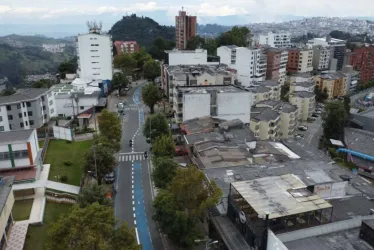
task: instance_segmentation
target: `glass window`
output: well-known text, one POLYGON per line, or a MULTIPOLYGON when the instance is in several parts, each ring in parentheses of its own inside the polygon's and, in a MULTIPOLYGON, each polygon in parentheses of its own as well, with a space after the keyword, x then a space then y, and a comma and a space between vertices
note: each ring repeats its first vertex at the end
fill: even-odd
POLYGON ((21 129, 22 128, 24 127, 24 123, 22 121, 20 124, 21 129))
POLYGON ((22 113, 19 113, 19 118, 22 118, 22 113))
POLYGON ((30 125, 30 126, 34 125, 34 121, 32 120, 29 121, 30 125))
POLYGON ((11 110, 11 106, 9 105, 6 106, 7 110, 11 110))
POLYGON ((29 107, 31 107, 31 102, 26 102, 26 106, 29 107))
POLYGON ((25 107, 25 102, 24 103, 23 101, 22 106, 25 107))
POLYGON ((25 121, 25 125, 28 126, 28 121, 25 121))
POLYGON ((0 122, 4 121, 3 120, 2 116, 0 116, 0 122))
POLYGON ((8 115, 8 120, 13 120, 13 116, 12 115, 8 115))
POLYGON ((0 126, 0 130, 1 132, 4 131, 4 126, 0 126))
POLYGON ((33 115, 32 111, 28 111, 27 114, 28 112, 28 116, 32 116, 33 115))
POLYGON ((21 108, 21 104, 17 104, 17 109, 20 109, 21 108))

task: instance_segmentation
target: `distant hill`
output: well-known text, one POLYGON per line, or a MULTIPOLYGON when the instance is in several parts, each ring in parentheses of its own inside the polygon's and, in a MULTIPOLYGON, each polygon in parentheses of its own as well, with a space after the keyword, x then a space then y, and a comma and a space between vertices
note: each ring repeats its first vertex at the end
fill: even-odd
POLYGON ((73 43, 71 40, 63 39, 57 39, 48 37, 41 35, 25 36, 13 34, 12 35, 8 35, 6 36, 0 37, 0 44, 8 44, 10 45, 15 44, 19 44, 21 48, 22 47, 29 46, 42 46, 42 44, 57 44, 64 43, 67 45, 73 45, 73 43))
POLYGON ((158 37, 162 37, 167 40, 175 41, 175 28, 171 26, 166 26, 160 25, 152 19, 147 17, 139 17, 134 14, 129 16, 125 16, 119 21, 114 24, 108 33, 112 35, 114 42, 115 40, 130 41, 136 41, 139 45, 144 47, 149 48, 154 40, 158 37))

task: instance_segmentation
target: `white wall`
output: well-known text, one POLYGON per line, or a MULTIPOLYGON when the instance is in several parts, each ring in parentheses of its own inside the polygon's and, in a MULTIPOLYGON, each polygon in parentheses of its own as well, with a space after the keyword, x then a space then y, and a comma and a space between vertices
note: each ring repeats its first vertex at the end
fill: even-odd
POLYGON ((228 120, 239 119, 244 123, 250 123, 250 113, 251 97, 251 93, 247 92, 237 92, 235 93, 217 93, 217 114, 219 118, 228 120))
POLYGON ((77 114, 77 108, 78 106, 78 113, 81 113, 89 109, 94 105, 95 107, 98 103, 98 96, 88 96, 80 97, 77 105, 77 103, 70 98, 70 95, 58 95, 58 97, 55 97, 56 113, 56 115, 65 115, 66 117, 73 116, 73 109, 75 114, 77 114), (73 107, 73 102, 74 104, 74 110, 73 107), (80 108, 83 106, 83 109, 80 108))
POLYGON ((78 40, 77 44, 78 48, 78 60, 80 69, 79 76, 81 78, 93 79, 102 80, 112 80, 113 71, 112 62, 112 42, 110 37, 106 35, 94 34, 86 34, 78 36, 78 40))
POLYGON ((209 93, 200 93, 196 94, 184 94, 183 97, 183 121, 189 120, 195 118, 207 116, 210 116, 211 102, 209 93))
POLYGON ((6 106, 4 105, 2 106, 0 106, 0 117, 2 117, 2 121, 0 121, 0 126, 4 128, 4 130, 2 131, 0 130, 2 132, 6 131, 10 131, 9 127, 9 123, 7 113, 6 106))
POLYGON ((231 65, 231 56, 232 50, 226 46, 222 46, 217 48, 217 56, 221 57, 220 58, 220 62, 227 65, 231 65))
POLYGON ((48 101, 49 110, 48 110, 50 118, 51 117, 57 116, 57 112, 55 100, 53 93, 53 91, 49 91, 47 95, 48 101))
POLYGON ((267 248, 267 250, 288 250, 288 249, 278 237, 270 230, 268 230, 267 248))
MULTIPOLYGON (((207 51, 205 50, 197 50, 195 51, 169 51, 168 53, 169 61, 169 65, 190 65, 207 64, 207 51)), ((217 64, 219 63, 214 63, 217 64)))

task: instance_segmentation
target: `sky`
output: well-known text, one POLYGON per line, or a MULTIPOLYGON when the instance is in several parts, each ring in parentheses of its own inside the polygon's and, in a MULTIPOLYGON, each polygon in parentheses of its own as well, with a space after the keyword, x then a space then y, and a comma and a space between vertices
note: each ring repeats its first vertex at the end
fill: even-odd
POLYGON ((356 17, 367 17, 374 16, 374 4, 373 0, 314 0, 310 1, 290 0, 193 0, 186 1, 178 0, 140 0, 135 2, 127 0, 17 0, 0 0, 0 25, 16 25, 21 24, 34 25, 56 25, 56 24, 85 26, 85 21, 95 19, 103 22, 104 28, 108 29, 118 20, 124 15, 128 14, 135 13, 151 17, 161 24, 168 25, 173 25, 175 16, 182 6, 189 14, 198 16, 198 22, 202 24, 215 22, 221 24, 234 25, 229 22, 239 22, 235 19, 228 18, 234 16, 241 16, 240 23, 233 24, 243 24, 251 22, 274 22, 287 21, 293 17, 323 16, 356 17), (223 19, 219 17, 228 17, 223 19))

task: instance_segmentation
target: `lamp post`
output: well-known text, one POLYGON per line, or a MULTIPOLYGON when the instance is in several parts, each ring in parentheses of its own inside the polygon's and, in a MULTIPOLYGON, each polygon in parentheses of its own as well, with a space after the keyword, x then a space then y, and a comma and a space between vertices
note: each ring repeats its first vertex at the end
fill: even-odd
POLYGON ((205 250, 209 250, 211 245, 219 243, 218 242, 218 240, 214 240, 213 242, 213 239, 204 239, 202 240, 198 239, 194 241, 197 243, 204 242, 206 242, 205 250))

